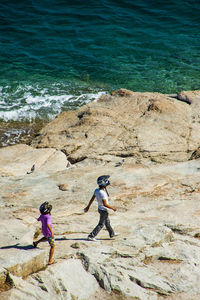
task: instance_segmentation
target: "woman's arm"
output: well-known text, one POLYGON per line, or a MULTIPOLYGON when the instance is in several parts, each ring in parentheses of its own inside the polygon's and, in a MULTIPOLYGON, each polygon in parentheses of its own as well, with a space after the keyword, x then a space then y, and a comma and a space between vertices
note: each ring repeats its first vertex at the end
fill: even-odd
POLYGON ((113 210, 114 211, 118 210, 116 208, 109 205, 105 199, 101 200, 103 201, 104 206, 108 208, 113 210))
POLYGON ((88 204, 84 209, 84 212, 87 212, 89 209, 95 198, 95 195, 93 195, 88 204))

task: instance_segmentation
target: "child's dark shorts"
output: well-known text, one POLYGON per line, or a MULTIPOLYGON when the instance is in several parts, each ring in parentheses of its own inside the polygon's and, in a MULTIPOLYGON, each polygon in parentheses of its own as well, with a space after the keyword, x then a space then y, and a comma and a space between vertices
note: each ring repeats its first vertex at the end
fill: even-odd
POLYGON ((46 237, 47 240, 50 246, 53 247, 55 244, 55 239, 50 236, 51 237, 46 237))

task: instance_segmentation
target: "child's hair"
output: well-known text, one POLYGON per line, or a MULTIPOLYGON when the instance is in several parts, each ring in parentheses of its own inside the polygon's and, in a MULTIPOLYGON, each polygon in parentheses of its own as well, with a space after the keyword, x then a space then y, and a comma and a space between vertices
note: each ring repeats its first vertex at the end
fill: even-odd
POLYGON ((45 203, 41 204, 39 209, 41 214, 49 214, 50 213, 52 209, 52 205, 51 205, 47 202, 43 202, 45 203))
POLYGON ((49 204, 49 214, 50 214, 52 209, 52 205, 49 204))

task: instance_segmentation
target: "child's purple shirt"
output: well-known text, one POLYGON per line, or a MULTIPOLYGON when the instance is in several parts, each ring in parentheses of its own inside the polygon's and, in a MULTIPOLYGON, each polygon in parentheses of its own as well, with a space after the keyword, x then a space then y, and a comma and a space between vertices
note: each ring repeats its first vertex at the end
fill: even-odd
POLYGON ((51 216, 50 214, 45 214, 47 215, 40 215, 40 216, 37 220, 42 222, 42 232, 45 237, 49 237, 51 236, 51 232, 48 227, 47 225, 50 225, 52 229, 52 225, 51 216))

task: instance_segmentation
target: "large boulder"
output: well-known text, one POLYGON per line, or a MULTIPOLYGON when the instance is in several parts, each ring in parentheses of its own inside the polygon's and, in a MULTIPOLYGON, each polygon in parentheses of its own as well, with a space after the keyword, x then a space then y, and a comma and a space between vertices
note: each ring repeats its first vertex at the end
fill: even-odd
POLYGON ((198 101, 190 105, 179 95, 179 100, 163 94, 155 93, 139 93, 124 90, 120 90, 108 95, 103 95, 98 100, 88 104, 76 111, 70 111, 61 113, 60 115, 41 130, 39 135, 33 140, 32 146, 39 148, 44 148, 51 147, 64 152, 72 163, 81 161, 87 158, 95 160, 112 161, 114 157, 130 157, 136 162, 140 162, 150 160, 158 162, 171 161, 183 161, 189 159, 191 155, 199 146, 200 132, 199 116, 195 112, 198 101))

